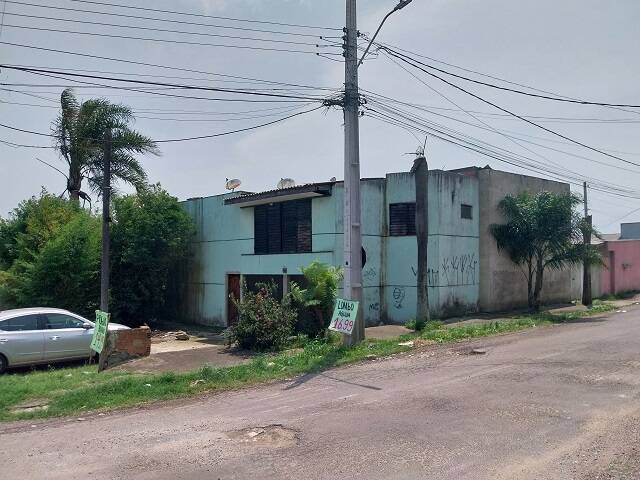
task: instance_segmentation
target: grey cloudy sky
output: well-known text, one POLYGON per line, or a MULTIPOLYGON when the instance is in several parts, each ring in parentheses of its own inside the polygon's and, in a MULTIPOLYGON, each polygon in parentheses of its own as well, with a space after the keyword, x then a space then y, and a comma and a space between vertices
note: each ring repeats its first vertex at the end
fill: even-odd
MULTIPOLYGON (((572 97, 614 103, 639 104, 640 2, 633 0, 604 1, 566 0, 515 1, 511 0, 417 0, 390 19, 379 40, 470 69, 572 97)), ((243 189, 256 191, 273 188, 281 177, 291 177, 300 183, 342 177, 342 124, 341 111, 316 112, 254 131, 220 138, 162 145, 162 156, 143 159, 151 181, 160 183, 179 199, 223 193, 226 177, 243 179, 243 189)), ((291 83, 339 88, 343 80, 343 64, 308 54, 259 51, 75 35, 15 27, 21 26, 253 46, 253 42, 101 27, 10 15, 14 13, 215 33, 230 33, 217 29, 75 13, 54 8, 38 8, 7 2, 0 41, 291 83)), ((581 176, 639 191, 640 168, 570 144, 518 120, 497 116, 480 116, 485 130, 421 111, 422 116, 508 150, 573 171, 581 176), (517 140, 519 145, 490 129, 498 129, 542 145, 593 159, 578 158, 517 140)), ((458 81, 455 82, 517 113, 536 116, 604 119, 608 122, 575 122, 540 120, 541 124, 571 137, 640 164, 640 113, 533 99, 458 81), (622 124, 611 119, 631 120, 622 124)), ((135 5, 225 16, 337 27, 344 25, 344 0, 160 0, 152 2, 137 1, 135 5)), ((424 85, 382 55, 365 63, 360 72, 360 87, 392 98, 437 108, 456 109, 443 95, 465 109, 491 114, 500 112, 415 70, 424 85)), ((53 150, 14 148, 0 143, 0 215, 5 215, 22 199, 39 192, 41 186, 61 194, 66 180, 57 172, 35 160, 36 156, 63 169, 64 165, 53 150)), ((409 168, 418 140, 407 131, 366 116, 361 119, 361 149, 362 175, 366 178, 409 168)), ((0 87, 38 95, 43 99, 0 89, 0 123, 48 133, 61 88, 7 85, 0 87), (41 106, 14 105, 18 102, 41 106)), ((195 77, 200 75, 47 52, 0 44, 0 62, 8 64, 195 77)), ((269 117, 230 121, 231 116, 213 116, 207 113, 182 116, 194 121, 157 120, 172 115, 139 113, 136 128, 155 139, 198 136, 246 127, 277 118, 269 117)), ((192 110, 206 112, 234 112, 271 108, 270 104, 220 102, 178 99, 129 91, 79 88, 76 93, 82 98, 101 96, 132 106, 134 110, 192 110)), ((431 168, 455 168, 472 164, 525 173, 523 170, 431 138, 426 149, 431 168)), ((640 201, 592 191, 591 198, 595 223, 604 231, 617 231, 617 219, 640 207, 640 201)), ((194 17, 177 17, 62 0, 38 0, 40 5, 123 13, 280 30, 285 27, 216 21, 194 17)), ((359 1, 359 30, 372 33, 385 13, 396 4, 395 0, 359 1)), ((67 82, 4 69, 0 75, 1 84, 62 84, 67 82)), ((49 145, 49 139, 0 128, 0 140, 26 144, 49 145)), ((432 110, 469 123, 479 123, 462 111, 432 110)), ((179 80, 204 85, 249 87, 249 84, 224 84, 209 80, 179 80)), ((640 221, 640 210, 625 217, 624 221, 640 221)), ((295 28, 288 31, 320 34, 325 32, 295 28)), ((290 46, 297 49, 318 50, 312 46, 290 46)), ((248 35, 277 38, 271 35, 243 32, 248 35)), ((325 48, 321 51, 339 52, 339 48, 325 48)), ((275 112, 262 112, 243 115, 257 116, 275 112)), ((198 96, 217 96, 199 91, 198 96)), ((317 41, 297 36, 299 41, 317 41)))

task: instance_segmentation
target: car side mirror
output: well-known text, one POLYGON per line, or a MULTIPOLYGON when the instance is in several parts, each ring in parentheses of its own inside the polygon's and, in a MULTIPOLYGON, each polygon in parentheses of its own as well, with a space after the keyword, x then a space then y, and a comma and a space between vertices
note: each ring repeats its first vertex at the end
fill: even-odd
POLYGON ((82 325, 82 328, 86 330, 88 330, 92 328, 93 328, 93 326, 87 323, 86 323, 82 325))

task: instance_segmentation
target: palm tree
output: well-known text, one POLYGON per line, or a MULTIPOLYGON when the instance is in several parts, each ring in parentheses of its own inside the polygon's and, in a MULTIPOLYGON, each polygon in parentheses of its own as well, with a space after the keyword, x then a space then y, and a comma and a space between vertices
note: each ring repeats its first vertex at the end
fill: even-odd
POLYGON ((56 147, 69 167, 67 182, 67 189, 72 200, 78 202, 81 197, 86 198, 87 194, 82 191, 82 182, 86 179, 91 190, 100 194, 102 185, 103 147, 103 138, 106 131, 112 129, 112 149, 111 172, 113 179, 132 185, 139 191, 147 186, 147 175, 135 154, 149 154, 159 155, 159 150, 153 140, 130 128, 130 124, 134 119, 132 111, 128 106, 111 103, 104 99, 93 99, 79 103, 72 90, 68 88, 61 93, 61 112, 52 127, 56 147))
POLYGON ((514 263, 520 268, 527 282, 529 308, 533 311, 539 311, 541 303, 540 297, 543 286, 545 269, 559 270, 585 261, 592 265, 603 265, 603 260, 594 245, 584 245, 583 236, 588 233, 598 237, 601 235, 576 212, 576 206, 582 202, 581 198, 571 193, 554 193, 543 191, 533 194, 526 191, 515 196, 509 194, 500 201, 498 208, 506 221, 504 224, 494 224, 489 227, 496 240, 498 249, 506 252, 514 263))

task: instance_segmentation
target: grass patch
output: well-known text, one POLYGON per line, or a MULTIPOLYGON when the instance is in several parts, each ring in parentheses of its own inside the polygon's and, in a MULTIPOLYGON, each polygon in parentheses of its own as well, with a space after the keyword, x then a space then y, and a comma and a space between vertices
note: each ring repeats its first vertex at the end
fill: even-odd
POLYGON ((332 335, 327 342, 313 341, 307 342, 302 349, 276 354, 255 357, 250 363, 224 368, 205 367, 188 373, 139 374, 111 371, 98 374, 96 366, 61 368, 0 376, 0 421, 60 416, 139 405, 147 402, 177 398, 210 391, 230 390, 258 383, 289 378, 363 360, 372 356, 381 357, 410 350, 412 346, 398 344, 419 338, 439 343, 445 343, 518 331, 542 325, 573 320, 582 317, 608 312, 616 308, 612 305, 597 300, 590 310, 554 314, 544 313, 498 321, 466 325, 446 325, 437 321, 427 322, 421 331, 386 340, 368 340, 350 349, 341 345, 338 336, 332 335), (14 413, 15 406, 32 399, 48 399, 48 410, 14 413))

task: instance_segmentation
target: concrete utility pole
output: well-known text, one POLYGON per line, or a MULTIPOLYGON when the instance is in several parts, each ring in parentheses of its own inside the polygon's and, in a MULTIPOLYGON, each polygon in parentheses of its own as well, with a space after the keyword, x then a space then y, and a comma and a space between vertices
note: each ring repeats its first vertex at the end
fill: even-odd
POLYGON ((419 154, 415 160, 411 172, 414 174, 416 194, 416 203, 415 216, 417 248, 417 311, 416 320, 419 322, 427 322, 430 320, 428 291, 428 164, 424 154, 419 154))
POLYGON ((357 49, 358 32, 357 27, 357 0, 346 0, 346 23, 344 40, 345 72, 345 92, 343 105, 345 137, 344 154, 344 214, 343 219, 344 241, 344 295, 346 299, 360 302, 352 335, 345 335, 343 339, 345 345, 354 345, 364 340, 364 324, 362 296, 362 254, 359 145, 359 110, 360 102, 358 80, 358 68, 364 59, 384 23, 390 15, 408 5, 413 0, 400 0, 394 9, 386 15, 366 48, 362 58, 358 62, 357 49))
POLYGON ((362 296, 362 256, 360 188, 359 135, 359 104, 357 40, 357 11, 356 0, 346 0, 346 19, 344 56, 345 64, 344 131, 344 168, 345 172, 344 185, 344 217, 343 221, 344 239, 344 294, 346 298, 360 303, 352 335, 344 335, 344 344, 349 345, 354 345, 364 340, 364 324, 362 296))
MULTIPOLYGON (((583 260, 583 279, 582 300, 582 304, 586 306, 592 306, 591 273, 590 264, 586 258, 583 260)), ((586 180, 583 184, 584 207, 584 211, 586 227, 584 233, 584 243, 585 247, 591 244, 592 216, 588 214, 588 186, 586 180)))
POLYGON ((101 268, 101 282, 100 309, 108 314, 109 308, 110 245, 110 193, 112 142, 112 133, 110 128, 105 132, 104 139, 104 146, 102 198, 103 203, 102 208, 102 245, 101 268))

